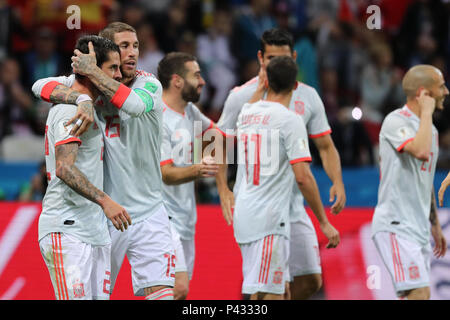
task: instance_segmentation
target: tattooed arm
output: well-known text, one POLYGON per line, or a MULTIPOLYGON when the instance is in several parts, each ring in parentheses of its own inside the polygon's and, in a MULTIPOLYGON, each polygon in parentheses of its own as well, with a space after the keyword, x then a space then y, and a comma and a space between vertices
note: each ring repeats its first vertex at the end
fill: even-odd
POLYGON ((82 101, 77 104, 77 99, 80 97, 81 93, 71 88, 74 82, 74 75, 67 77, 53 77, 37 80, 32 87, 32 92, 36 97, 55 104, 60 104, 58 103, 78 105, 78 107, 76 115, 68 121, 67 125, 74 123, 79 119, 83 120, 81 126, 75 125, 74 126, 70 133, 71 135, 78 136, 85 132, 94 121, 94 113, 93 102, 90 100, 86 100, 82 101))
POLYGON ((77 141, 55 146, 56 172, 55 170, 56 176, 60 179, 73 190, 82 196, 95 203, 101 206, 107 218, 111 220, 116 229, 123 231, 125 227, 126 230, 131 221, 131 219, 125 209, 111 199, 107 194, 95 187, 75 165, 75 163, 79 147, 77 141))
POLYGON ((443 234, 439 221, 437 213, 437 206, 435 196, 434 188, 432 189, 431 200, 430 215, 429 219, 431 224, 431 228, 432 234, 435 244, 433 251, 435 256, 439 258, 444 256, 446 252, 447 248, 446 240, 443 234))

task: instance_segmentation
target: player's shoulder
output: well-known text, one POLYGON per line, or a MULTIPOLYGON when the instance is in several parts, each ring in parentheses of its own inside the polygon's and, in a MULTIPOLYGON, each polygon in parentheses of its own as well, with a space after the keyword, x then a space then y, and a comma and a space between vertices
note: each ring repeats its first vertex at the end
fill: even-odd
POLYGON ((243 84, 239 86, 234 87, 230 92, 230 96, 237 97, 244 96, 254 92, 258 84, 258 77, 254 77, 243 84))
POLYGON ((413 117, 413 113, 408 108, 404 106, 404 107, 396 109, 387 114, 383 122, 389 121, 402 120, 411 120, 413 117))
POLYGON ((319 96, 318 92, 317 91, 314 87, 308 85, 300 81, 297 81, 296 88, 294 89, 294 93, 311 96, 319 96))
POLYGON ((158 86, 159 87, 161 87, 160 81, 156 78, 156 76, 151 73, 140 70, 136 70, 135 79, 133 86, 140 86, 141 84, 149 82, 158 86))

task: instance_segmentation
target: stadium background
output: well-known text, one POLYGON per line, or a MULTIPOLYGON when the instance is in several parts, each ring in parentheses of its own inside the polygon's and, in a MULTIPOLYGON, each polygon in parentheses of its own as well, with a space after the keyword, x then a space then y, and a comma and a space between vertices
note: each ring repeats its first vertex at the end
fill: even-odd
MULTIPOLYGON (((259 48, 259 38, 264 30, 277 25, 290 30, 294 36, 299 68, 298 79, 315 88, 322 98, 332 130, 332 137, 340 154, 347 195, 347 206, 341 214, 328 217, 340 232, 342 241, 336 250, 323 249, 325 240, 319 231, 320 250, 323 268, 324 287, 313 299, 394 299, 391 282, 369 238, 369 225, 377 199, 378 180, 378 134, 383 117, 390 111, 402 105, 401 78, 407 68, 420 63, 432 64, 442 70, 447 81, 450 62, 450 2, 446 0, 224 0, 92 1, 82 0, 0 0, 0 299, 54 299, 47 270, 41 258, 37 242, 37 224, 45 183, 45 172, 42 168, 45 120, 50 105, 34 98, 30 90, 32 83, 39 78, 70 73, 70 58, 75 41, 80 35, 96 33, 110 21, 122 21, 136 27, 140 43, 139 69, 155 73, 157 64, 164 54, 173 51, 187 51, 197 56, 206 82, 199 105, 204 112, 215 121, 219 118, 228 91, 235 86, 242 84, 257 74, 256 52, 259 48), (368 30, 366 23, 368 16, 366 9, 373 3, 381 8, 381 30, 368 30), (81 29, 68 30, 66 22, 70 15, 66 10, 69 5, 78 5, 81 10, 81 29)), ((198 215, 195 270, 188 299, 241 299, 240 286, 242 281, 240 252, 233 238, 232 227, 227 226, 222 217, 214 180, 201 180, 197 185, 198 215)), ((445 111, 436 114, 434 122, 440 133, 440 149, 435 184, 437 189, 450 168, 450 139, 448 98, 445 111)), ((432 299, 450 299, 450 258, 448 254, 444 259, 432 261, 432 299)), ((319 156, 312 143, 313 172, 317 180, 324 204, 328 206, 330 182, 322 169, 319 156)), ((133 299, 128 266, 125 262, 111 299, 133 299)), ((442 226, 450 242, 450 211, 443 207, 439 213, 442 226)), ((450 206, 448 195, 443 206, 450 206)), ((233 170, 229 170, 232 185, 233 170)))

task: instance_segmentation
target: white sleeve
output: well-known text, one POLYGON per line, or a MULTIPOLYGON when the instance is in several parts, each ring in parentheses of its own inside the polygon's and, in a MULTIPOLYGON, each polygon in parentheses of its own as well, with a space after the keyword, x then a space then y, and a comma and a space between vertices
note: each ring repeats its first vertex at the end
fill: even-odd
POLYGON ((218 128, 222 131, 226 133, 227 129, 229 130, 233 130, 233 134, 235 134, 237 120, 242 106, 239 102, 236 95, 231 91, 225 102, 223 110, 221 115, 217 123, 218 128))
POLYGON ((323 102, 322 101, 316 90, 313 89, 310 94, 312 106, 314 111, 312 116, 310 120, 307 125, 308 133, 310 138, 314 138, 319 137, 326 134, 331 133, 331 131, 326 114, 323 102))
POLYGON ((410 123, 406 120, 405 116, 399 114, 393 113, 386 117, 384 121, 380 132, 380 136, 384 137, 397 151, 402 152, 402 150, 407 143, 414 139, 416 133, 410 123))
POLYGON ((173 163, 172 151, 171 140, 171 136, 168 127, 165 125, 163 125, 162 131, 161 152, 160 166, 163 166, 170 163, 173 163))
POLYGON ((311 162, 311 155, 309 150, 308 137, 305 125, 301 117, 297 115, 292 113, 290 117, 287 118, 285 122, 281 127, 280 134, 281 132, 281 138, 285 148, 289 162, 292 164, 299 162, 311 162))
POLYGON ((136 82, 133 85, 133 90, 122 84, 112 98, 110 102, 116 107, 127 114, 132 117, 138 117, 155 109, 156 108, 162 108, 162 87, 159 81, 154 76, 144 76, 136 78, 136 82))
POLYGON ((58 85, 64 85, 68 87, 72 86, 75 80, 75 75, 73 74, 69 76, 51 77, 37 80, 33 85, 32 90, 33 94, 38 98, 50 102, 50 95, 54 88, 58 85))
POLYGON ((194 121, 201 121, 202 125, 202 134, 209 129, 213 127, 214 124, 213 121, 203 114, 196 106, 192 104, 192 109, 194 116, 194 121))
POLYGON ((56 114, 52 124, 52 129, 54 136, 55 147, 59 145, 65 144, 71 142, 76 142, 81 144, 80 138, 69 134, 75 124, 72 124, 65 128, 66 121, 67 122, 75 115, 77 110, 76 106, 66 105, 69 107, 65 107, 60 105, 61 110, 58 112, 56 114))

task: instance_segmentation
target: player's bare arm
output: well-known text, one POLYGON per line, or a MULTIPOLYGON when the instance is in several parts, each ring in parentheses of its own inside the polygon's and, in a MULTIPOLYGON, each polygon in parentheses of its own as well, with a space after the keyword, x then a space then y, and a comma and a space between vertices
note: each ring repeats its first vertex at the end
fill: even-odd
POLYGON ((442 182, 440 188, 438 192, 439 205, 442 207, 443 206, 444 194, 447 188, 450 184, 450 172, 449 172, 445 179, 442 182))
POLYGON ((94 122, 94 108, 93 103, 91 99, 83 99, 79 102, 79 98, 83 94, 62 84, 58 84, 52 91, 49 97, 50 102, 57 104, 63 103, 64 104, 72 104, 78 106, 76 115, 65 124, 68 126, 73 123, 74 123, 80 119, 82 121, 81 125, 74 125, 70 133, 70 134, 75 136, 79 136, 83 133, 88 130, 89 126, 94 122))
POLYGON ((345 189, 342 177, 342 172, 340 159, 339 154, 332 140, 330 135, 325 135, 314 139, 313 140, 316 146, 319 151, 320 156, 325 171, 333 184, 330 190, 330 202, 335 201, 331 208, 331 212, 334 214, 338 214, 345 207, 346 199, 345 189))
POLYGON ((339 232, 332 226, 327 217, 321 201, 319 191, 315 179, 310 170, 308 163, 303 162, 299 162, 292 165, 298 186, 308 204, 311 208, 319 223, 321 230, 329 241, 326 247, 329 248, 336 248, 340 241, 339 232))
POLYGON ((171 163, 161 166, 162 179, 165 184, 170 185, 177 185, 189 182, 199 178, 210 177, 214 177, 217 173, 219 169, 219 165, 215 163, 214 159, 210 157, 203 158, 201 163, 185 167, 178 167, 171 163))
POLYGON ((412 141, 406 144, 404 150, 416 158, 423 161, 427 161, 429 158, 432 142, 432 115, 436 106, 436 100, 430 96, 429 91, 425 89, 421 89, 420 96, 416 99, 420 107, 420 123, 419 128, 416 135, 412 141))
POLYGON ((216 175, 216 183, 218 190, 222 212, 225 220, 228 225, 231 225, 232 221, 233 212, 235 200, 234 202, 234 196, 233 192, 229 189, 228 185, 227 172, 228 165, 226 160, 227 158, 227 152, 226 143, 224 143, 222 156, 223 156, 222 162, 219 166, 218 171, 216 175))
POLYGON ((56 176, 77 193, 91 201, 101 206, 107 218, 111 220, 114 225, 117 229, 122 231, 127 228, 130 223, 131 225, 131 220, 126 210, 116 203, 107 195, 102 191, 95 187, 75 165, 75 163, 79 147, 78 143, 74 142, 71 142, 66 144, 55 146, 56 171, 55 169, 56 176))
POLYGON ((97 66, 97 62, 95 54, 94 48, 91 42, 89 44, 89 54, 84 54, 75 48, 74 52, 75 56, 72 57, 72 66, 74 73, 76 73, 87 76, 91 81, 103 94, 110 101, 118 90, 121 84, 121 82, 115 80, 107 75, 97 66))
POLYGON ((429 219, 431 224, 432 235, 435 243, 435 246, 433 250, 434 255, 438 258, 442 257, 445 255, 447 248, 446 240, 443 234, 437 213, 437 206, 433 188, 431 196, 431 200, 430 215, 429 219))

